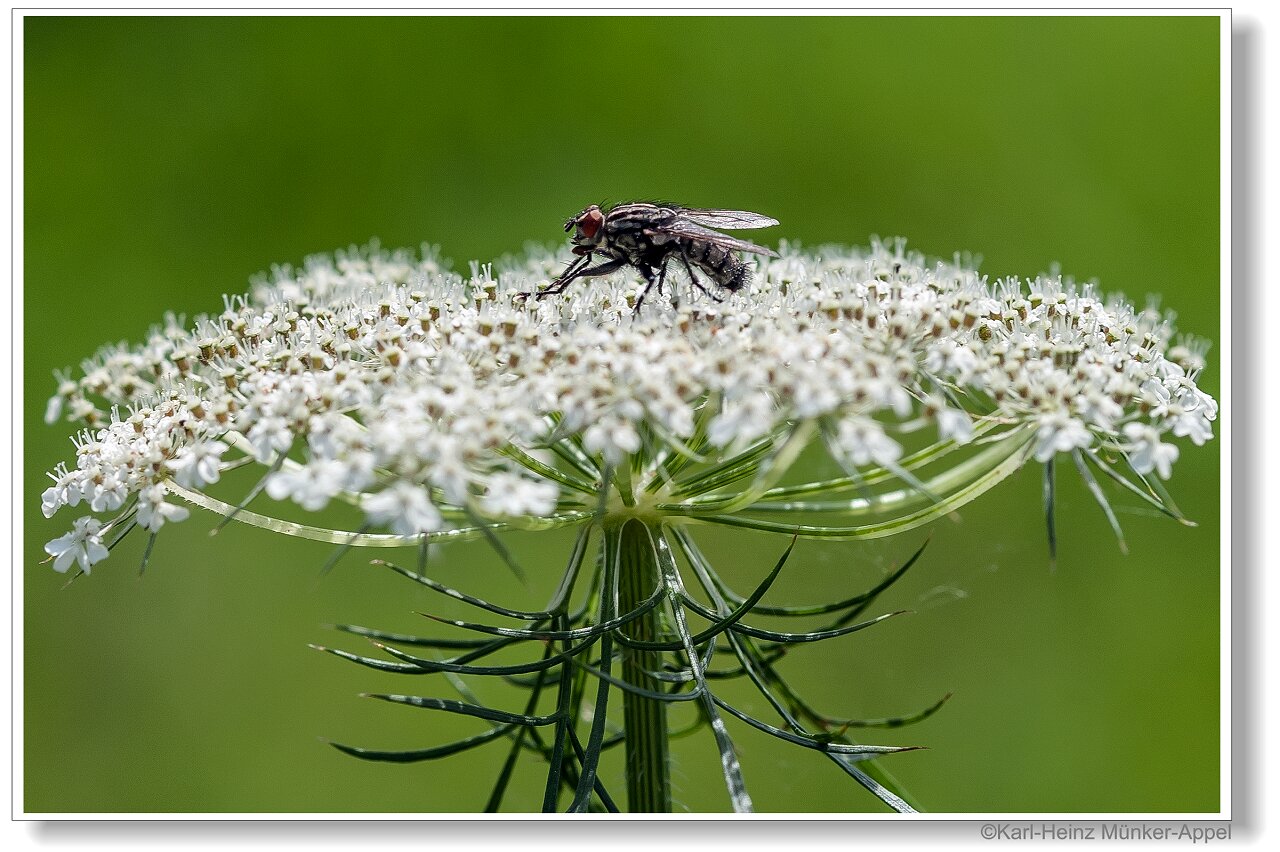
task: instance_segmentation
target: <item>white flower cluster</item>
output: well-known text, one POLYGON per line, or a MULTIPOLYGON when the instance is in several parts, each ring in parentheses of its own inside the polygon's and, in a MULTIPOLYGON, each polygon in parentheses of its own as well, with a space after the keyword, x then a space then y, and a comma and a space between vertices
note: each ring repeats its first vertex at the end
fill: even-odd
POLYGON ((83 502, 95 513, 121 512, 113 521, 80 518, 73 532, 47 545, 58 571, 104 558, 103 535, 125 520, 154 532, 187 511, 164 502, 165 488, 202 489, 240 460, 267 465, 266 494, 316 511, 340 496, 360 506, 369 524, 406 536, 441 530, 454 518, 542 516, 594 503, 547 447, 602 471, 698 438, 724 456, 797 421, 815 423, 834 457, 848 467, 893 467, 903 453, 900 434, 932 424, 940 438, 967 442, 977 419, 1035 429, 1034 458, 1045 462, 1061 452, 1098 447, 1126 455, 1135 471, 1167 477, 1178 452, 1168 434, 1202 443, 1211 438, 1217 403, 1195 386, 1204 351, 1196 344, 1174 346, 1166 318, 1055 277, 990 281, 959 263, 931 263, 901 246, 876 244, 869 249, 823 248, 760 261, 752 286, 717 303, 675 280, 678 298, 652 298, 633 316, 641 282, 628 272, 579 282, 553 298, 526 298, 562 267, 555 255, 539 252, 464 276, 444 271, 434 257, 371 248, 311 259, 301 268, 279 267, 218 314, 197 319, 189 328, 172 316, 139 347, 109 347, 85 364, 78 380, 63 375, 47 415, 82 422, 74 466, 57 466, 42 500, 45 515, 83 502))

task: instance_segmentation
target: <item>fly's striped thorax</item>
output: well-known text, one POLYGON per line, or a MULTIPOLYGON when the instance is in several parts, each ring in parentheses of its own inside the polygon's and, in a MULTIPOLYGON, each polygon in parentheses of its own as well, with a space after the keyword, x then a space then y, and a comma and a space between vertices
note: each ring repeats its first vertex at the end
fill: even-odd
POLYGON ((620 205, 612 209, 606 217, 606 228, 616 233, 642 231, 658 222, 666 222, 677 214, 671 209, 648 203, 637 202, 620 205))

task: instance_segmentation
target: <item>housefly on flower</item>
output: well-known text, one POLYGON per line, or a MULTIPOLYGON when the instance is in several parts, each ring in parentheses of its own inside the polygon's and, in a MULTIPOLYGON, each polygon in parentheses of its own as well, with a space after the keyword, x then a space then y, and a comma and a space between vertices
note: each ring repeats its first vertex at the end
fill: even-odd
POLYGON ((717 302, 721 299, 704 287, 694 269, 700 270, 715 286, 734 293, 748 284, 752 270, 735 252, 779 257, 773 250, 720 233, 712 228, 733 230, 764 228, 779 224, 774 218, 747 211, 685 208, 667 203, 629 202, 604 210, 597 204, 588 207, 565 223, 564 230, 572 233, 573 253, 578 257, 557 280, 535 294, 539 298, 560 293, 575 279, 609 274, 628 266, 634 267, 647 282, 636 303, 636 314, 654 285, 661 293, 670 263, 680 263, 693 285, 717 302), (604 259, 593 266, 591 262, 597 254, 604 259))

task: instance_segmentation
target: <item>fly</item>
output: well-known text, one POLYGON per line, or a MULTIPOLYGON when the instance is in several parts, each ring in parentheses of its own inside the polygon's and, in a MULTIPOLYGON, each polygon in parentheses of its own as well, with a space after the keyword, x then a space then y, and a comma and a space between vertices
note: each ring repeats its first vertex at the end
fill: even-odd
POLYGON ((753 212, 728 210, 685 208, 665 203, 627 202, 605 210, 594 204, 565 222, 564 230, 572 233, 572 252, 578 256, 558 279, 536 294, 538 298, 560 293, 575 279, 609 274, 631 265, 647 282, 633 309, 638 313, 649 291, 656 286, 661 293, 670 262, 682 265, 692 284, 716 302, 722 300, 703 285, 694 270, 699 270, 717 287, 734 293, 747 285, 752 269, 735 253, 742 252, 778 258, 776 251, 720 233, 712 228, 733 230, 763 228, 779 224, 777 220, 753 212), (595 265, 590 265, 597 254, 603 259, 595 265))

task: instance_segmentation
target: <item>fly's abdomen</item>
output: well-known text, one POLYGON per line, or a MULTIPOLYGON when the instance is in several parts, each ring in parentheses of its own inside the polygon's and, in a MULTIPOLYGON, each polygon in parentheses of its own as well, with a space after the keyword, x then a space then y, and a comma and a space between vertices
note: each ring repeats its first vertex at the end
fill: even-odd
POLYGON ((750 267, 733 252, 709 242, 698 240, 687 240, 685 244, 685 256, 718 285, 730 291, 736 291, 744 287, 750 280, 750 267))

